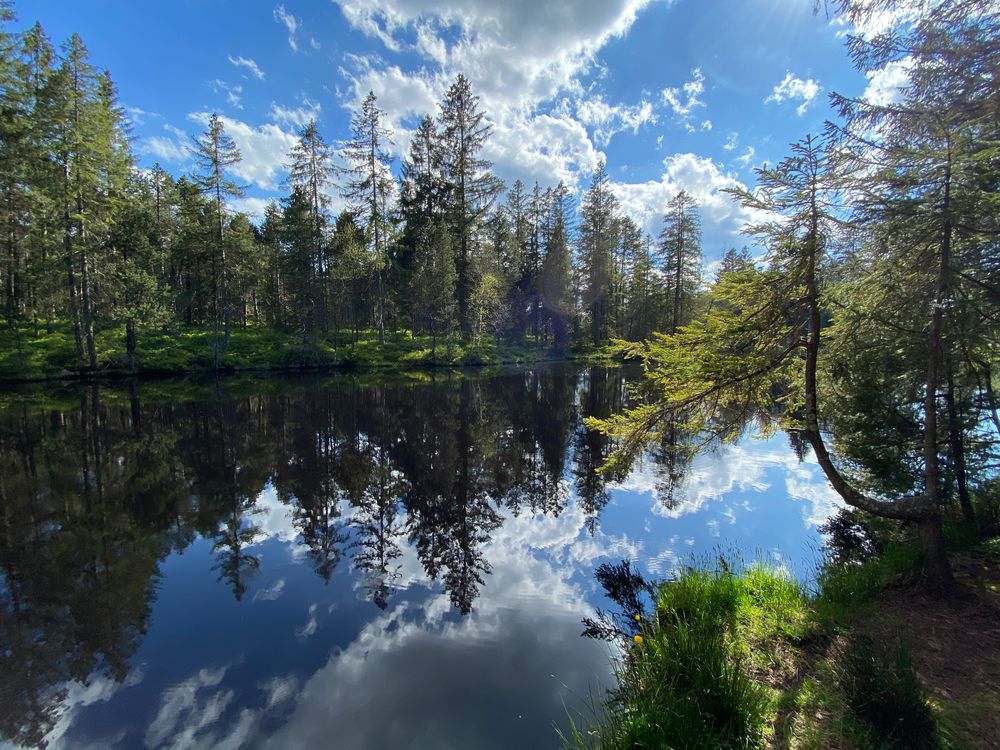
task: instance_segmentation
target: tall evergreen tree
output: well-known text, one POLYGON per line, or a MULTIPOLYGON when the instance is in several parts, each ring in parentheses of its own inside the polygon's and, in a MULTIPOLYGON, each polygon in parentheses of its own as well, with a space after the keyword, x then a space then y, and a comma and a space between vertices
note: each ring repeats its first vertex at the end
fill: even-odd
POLYGON ((612 276, 614 272, 614 255, 618 233, 618 202, 611 190, 605 163, 602 159, 594 170, 590 186, 584 195, 581 205, 578 245, 584 271, 583 305, 590 315, 591 340, 595 347, 609 339, 612 329, 612 276))
POLYGON ((326 189, 334 174, 333 153, 319 132, 314 119, 310 120, 299 132, 299 141, 292 150, 289 177, 292 185, 303 190, 309 201, 311 225, 311 256, 308 264, 316 270, 319 282, 315 291, 318 297, 317 314, 324 332, 328 329, 329 270, 325 261, 324 234, 328 221, 328 209, 330 201, 326 189))
POLYGON ((666 281, 669 332, 673 333, 691 318, 691 304, 700 282, 701 257, 701 226, 697 203, 686 191, 680 191, 668 204, 664 219, 664 226, 661 232, 659 249, 666 281))
POLYGON ((195 154, 199 172, 193 178, 202 191, 212 199, 215 216, 215 250, 212 261, 212 291, 215 332, 213 351, 215 366, 219 364, 221 353, 219 338, 220 323, 224 326, 225 342, 229 341, 231 312, 228 284, 230 273, 225 252, 226 198, 243 196, 243 190, 229 175, 231 169, 242 161, 242 156, 232 137, 225 132, 224 124, 217 113, 213 113, 204 132, 195 139, 195 154))
POLYGON ((394 185, 390 170, 391 158, 386 149, 392 145, 392 132, 383 124, 387 113, 378 108, 376 95, 370 91, 358 112, 353 115, 351 121, 352 139, 344 146, 344 159, 350 166, 347 172, 348 178, 343 188, 343 193, 356 217, 362 220, 376 275, 378 300, 377 321, 380 343, 384 343, 385 321, 385 272, 387 266, 391 227, 390 220, 390 204, 394 185))
POLYGON ((550 216, 545 241, 545 250, 540 277, 539 292, 543 308, 543 313, 552 331, 553 345, 558 350, 564 349, 569 343, 572 319, 574 315, 573 272, 570 246, 571 222, 572 209, 569 190, 561 181, 552 195, 549 205, 550 216))
POLYGON ((63 60, 52 80, 52 91, 55 113, 55 158, 62 171, 62 183, 58 192, 63 216, 63 245, 67 274, 67 283, 79 366, 97 369, 97 359, 94 335, 94 303, 92 277, 92 266, 101 251, 105 234, 110 228, 115 206, 131 165, 127 141, 123 132, 123 120, 109 77, 98 72, 89 62, 89 54, 81 38, 74 33, 63 47, 63 60))
POLYGON ((438 118, 443 172, 447 183, 447 212, 456 247, 457 293, 459 324, 463 337, 469 338, 473 333, 471 301, 476 285, 474 259, 478 225, 490 210, 501 189, 499 181, 490 171, 492 164, 480 154, 492 130, 479 106, 479 97, 473 94, 469 81, 461 73, 447 91, 438 118))

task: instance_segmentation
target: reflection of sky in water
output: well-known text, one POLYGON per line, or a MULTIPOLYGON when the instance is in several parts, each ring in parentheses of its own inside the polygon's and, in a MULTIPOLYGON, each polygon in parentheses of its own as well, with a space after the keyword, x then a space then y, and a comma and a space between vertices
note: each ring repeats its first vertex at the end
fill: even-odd
POLYGON ((288 509, 268 487, 257 502, 266 512, 257 519, 266 534, 254 547, 261 564, 240 603, 212 571, 211 542, 201 539, 165 561, 148 632, 132 660, 133 670, 120 685, 98 677, 87 686, 71 684, 63 716, 49 737, 51 747, 242 748, 451 748, 559 746, 552 725, 611 681, 608 646, 579 637, 582 618, 604 603, 592 575, 597 563, 627 557, 637 560, 641 571, 659 576, 720 549, 779 559, 804 580, 810 575, 819 542, 816 527, 837 503, 814 463, 800 464, 782 434, 766 441, 746 440, 697 457, 673 508, 665 509, 657 498, 655 466, 647 462, 612 491, 595 535, 586 530, 586 516, 573 497, 559 516, 508 516, 483 549, 492 568, 468 617, 459 616, 439 584, 428 580, 413 548, 401 536, 398 586, 384 611, 373 606, 362 589, 362 575, 344 562, 326 585, 304 561, 288 509))

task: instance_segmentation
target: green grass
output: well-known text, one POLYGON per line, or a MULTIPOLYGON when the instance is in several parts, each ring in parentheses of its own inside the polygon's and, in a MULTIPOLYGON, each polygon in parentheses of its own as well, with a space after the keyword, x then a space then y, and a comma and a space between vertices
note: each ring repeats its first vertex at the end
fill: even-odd
POLYGON ((615 664, 618 686, 588 720, 574 720, 562 736, 564 747, 612 750, 640 748, 673 749, 787 747, 803 748, 854 747, 859 749, 952 747, 941 739, 937 719, 916 676, 906 646, 896 637, 891 643, 851 627, 885 587, 908 579, 919 566, 919 556, 909 544, 887 544, 881 556, 863 564, 830 562, 821 569, 814 592, 807 591, 784 570, 763 563, 738 564, 725 560, 686 568, 670 580, 645 589, 650 593, 653 612, 624 628, 622 615, 601 614, 605 633, 616 633, 623 652, 615 664))
MULTIPOLYGON (((570 358, 599 364, 611 357, 612 347, 575 349, 565 353, 553 352, 547 344, 530 339, 520 342, 499 342, 487 337, 464 342, 457 337, 439 338, 434 352, 431 338, 406 331, 388 331, 382 345, 374 328, 360 331, 356 339, 352 330, 306 335, 292 331, 283 331, 257 325, 232 327, 228 343, 221 341, 220 369, 229 371, 343 367, 354 368, 411 368, 480 366, 503 364, 528 365, 539 362, 570 358)), ((0 328, 0 380, 27 380, 66 377, 78 375, 74 335, 66 323, 58 323, 50 333, 43 328, 37 338, 32 327, 0 328)), ((216 336, 211 326, 175 326, 168 329, 139 330, 134 373, 191 373, 213 371, 216 336)), ((123 328, 100 330, 95 335, 99 371, 104 374, 129 374, 123 328)))
POLYGON ((738 570, 722 561, 717 567, 689 568, 656 588, 654 614, 637 622, 636 631, 617 666, 618 688, 601 720, 585 731, 574 725, 563 739, 566 747, 633 748, 673 748, 688 750, 760 747, 764 739, 774 698, 772 689, 754 679, 756 657, 774 661, 782 657, 768 644, 773 633, 801 635, 806 602, 798 584, 783 571, 757 564, 738 570))

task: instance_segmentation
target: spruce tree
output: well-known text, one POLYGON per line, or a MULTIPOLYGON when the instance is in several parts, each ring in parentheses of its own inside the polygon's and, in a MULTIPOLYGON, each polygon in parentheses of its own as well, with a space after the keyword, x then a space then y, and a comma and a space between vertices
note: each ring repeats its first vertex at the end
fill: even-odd
POLYGON ((377 320, 380 344, 384 343, 385 325, 385 279, 391 230, 390 207, 394 183, 391 174, 391 158, 386 149, 392 145, 392 132, 383 124, 387 113, 378 108, 376 95, 370 91, 358 112, 352 115, 351 122, 352 139, 344 146, 343 155, 348 165, 346 182, 342 191, 356 217, 362 220, 376 278, 378 299, 377 320))
POLYGON ((545 250, 540 277, 539 290, 544 315, 552 331, 553 347, 557 350, 564 350, 569 343, 572 321, 574 314, 573 272, 570 245, 572 207, 569 190, 561 181, 555 190, 549 203, 550 218, 548 224, 549 230, 545 237, 545 250))
POLYGON ((475 275, 476 230, 491 208, 502 187, 498 180, 490 171, 492 164, 480 155, 492 130, 479 106, 479 97, 473 94, 469 81, 461 73, 447 91, 438 116, 438 127, 440 134, 441 162, 446 183, 447 214, 456 248, 457 294, 459 325, 463 337, 467 339, 473 334, 472 296, 477 286, 475 275))
POLYGON ((292 151, 289 172, 290 181, 293 186, 301 188, 309 199, 312 230, 312 254, 309 262, 316 270, 318 277, 316 292, 318 303, 316 307, 320 325, 324 331, 328 330, 329 270, 325 261, 324 234, 328 220, 328 209, 330 200, 325 190, 334 175, 333 153, 320 134, 313 119, 299 132, 299 141, 292 151))
POLYGON ((598 346, 609 340, 612 330, 612 278, 614 271, 614 254, 618 236, 618 202, 611 190, 605 163, 602 159, 594 170, 590 186, 582 199, 578 240, 578 250, 583 266, 583 304, 590 317, 591 339, 594 346, 598 346))
POLYGON ((692 302, 700 282, 701 257, 701 226, 697 203, 686 191, 681 191, 668 202, 660 238, 659 250, 666 282, 669 333, 675 333, 677 328, 690 320, 692 302))
POLYGON ((220 324, 224 326, 225 342, 229 341, 231 312, 228 286, 230 274, 226 256, 225 238, 226 214, 226 199, 244 195, 243 189, 228 176, 232 168, 241 162, 242 156, 232 137, 225 132, 224 124, 217 113, 213 113, 204 132, 195 139, 195 156, 199 171, 193 178, 203 193, 212 199, 215 216, 215 250, 212 261, 212 290, 215 338, 213 345, 213 356, 215 367, 219 365, 221 353, 219 338, 220 324))

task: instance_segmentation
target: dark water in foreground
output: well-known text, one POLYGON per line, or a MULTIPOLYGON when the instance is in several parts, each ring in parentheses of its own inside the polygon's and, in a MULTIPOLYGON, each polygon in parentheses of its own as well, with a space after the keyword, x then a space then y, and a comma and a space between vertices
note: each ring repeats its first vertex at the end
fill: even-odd
POLYGON ((631 557, 648 574, 664 576, 678 565, 722 547, 779 559, 804 578, 816 559, 817 527, 834 504, 815 464, 800 462, 783 436, 725 446, 681 468, 651 457, 621 482, 611 483, 595 473, 609 445, 582 427, 581 416, 611 414, 622 409, 626 377, 620 370, 559 368, 500 375, 434 373, 414 378, 233 378, 216 382, 158 381, 132 386, 60 386, 0 395, 0 747, 103 748, 545 748, 559 745, 552 725, 610 683, 608 646, 579 637, 582 618, 605 603, 592 576, 599 563, 631 557))

